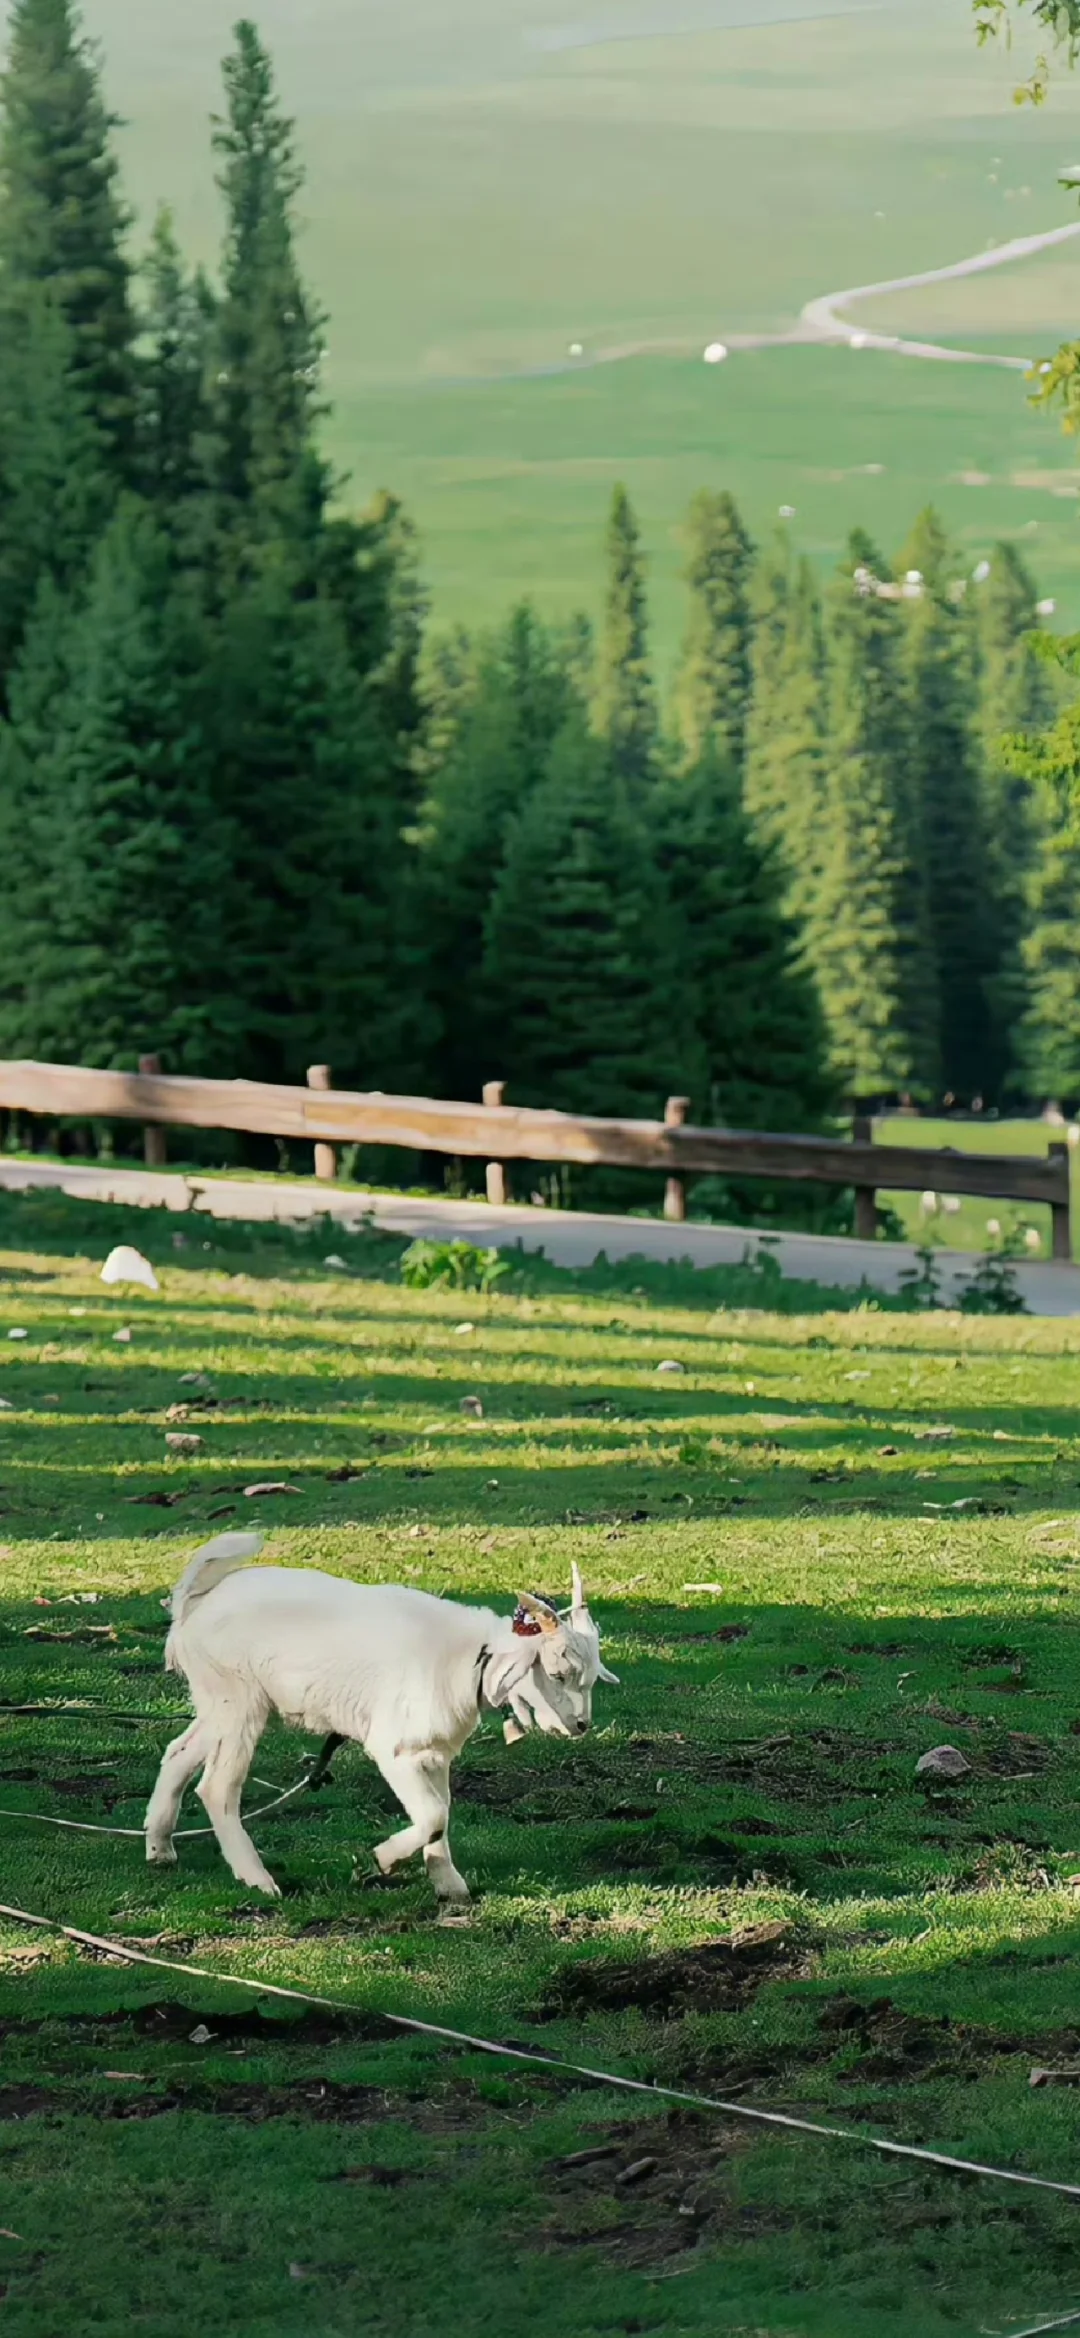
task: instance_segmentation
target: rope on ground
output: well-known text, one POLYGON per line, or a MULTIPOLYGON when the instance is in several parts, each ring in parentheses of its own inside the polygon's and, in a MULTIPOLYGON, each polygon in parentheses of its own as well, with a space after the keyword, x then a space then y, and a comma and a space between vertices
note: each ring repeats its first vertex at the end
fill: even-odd
POLYGON ((1022 2330, 1008 2334, 1008 2338, 1043 2338, 1043 2334, 1057 2331, 1080 2323, 1080 2307, 1058 2317, 1027 2326, 1022 2330))
POLYGON ((547 2069, 609 2088, 714 2112, 756 2125, 859 2145, 882 2155, 946 2169, 952 2172, 1045 2191, 1080 2200, 1080 2186, 960 2157, 845 2128, 649 2082, 571 2062, 544 2052, 490 2040, 444 2025, 316 1994, 252 1977, 220 1972, 188 1962, 164 1957, 38 1914, 0 1904, 0 1917, 60 1935, 77 1945, 119 1960, 280 1999, 354 2016, 374 2013, 389 2026, 499 2058, 547 2069))
MULTIPOLYGON (((144 1840, 145 1828, 108 1826, 98 1822, 81 1822, 50 1814, 0 1808, 0 1818, 20 1820, 30 1823, 42 1824, 66 1831, 78 1831, 133 1840, 144 1840)), ((289 1802, 309 1786, 309 1772, 296 1783, 276 1795, 275 1799, 244 1815, 244 1825, 248 1826, 289 1802)), ((214 1828, 207 1826, 177 1830, 172 1839, 176 1841, 196 1839, 214 1834, 214 1828)))

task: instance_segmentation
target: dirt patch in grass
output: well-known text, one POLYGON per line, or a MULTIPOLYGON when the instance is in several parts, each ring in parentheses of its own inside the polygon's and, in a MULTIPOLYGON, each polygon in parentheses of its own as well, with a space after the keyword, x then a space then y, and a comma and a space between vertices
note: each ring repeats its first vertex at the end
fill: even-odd
POLYGON ((604 1957, 577 1960, 554 1978, 543 2001, 541 2017, 636 2007, 660 2019, 690 2012, 729 2010, 746 2004, 767 1981, 804 1977, 811 1968, 811 1951, 786 1926, 764 1925, 742 1936, 710 1941, 694 1948, 667 1951, 623 1962, 604 1957))
POLYGON ((1020 2035, 951 2019, 948 2015, 929 2017, 904 2011, 889 1997, 861 2000, 842 1993, 828 2001, 819 2015, 819 2029, 841 2047, 854 2050, 835 2075, 850 2082, 881 2080, 899 2083, 941 2078, 979 2079, 994 2062, 1016 2055, 1065 2060, 1080 2051, 1080 2033, 1074 2030, 1040 2036, 1020 2035))
POLYGON ((134 2071, 107 2094, 100 2081, 81 2076, 64 2087, 27 2082, 0 2089, 0 2124, 36 2116, 85 2117, 108 2123, 142 2122, 181 2112, 228 2118, 250 2125, 286 2120, 352 2127, 399 2121, 413 2130, 437 2135, 477 2130, 493 2118, 491 2102, 473 2090, 469 2081, 439 2096, 391 2094, 381 2087, 333 2081, 307 2076, 287 2085, 222 2079, 197 2074, 176 2078, 155 2089, 151 2071, 142 2082, 134 2071))
POLYGON ((190 2042, 193 2030, 203 2025, 210 2033, 210 2041, 253 2042, 264 2047, 297 2046, 303 2048, 331 2044, 347 2038, 387 2043, 389 2031, 378 2016, 361 2011, 340 2013, 312 2008, 284 2015, 264 2013, 257 2004, 235 2011, 207 2013, 204 2008, 170 2000, 109 2011, 46 2017, 36 2021, 9 2021, 0 2023, 0 2035, 63 2032, 92 2040, 97 2033, 114 2040, 117 2029, 127 2029, 135 2038, 168 2044, 190 2042))
MULTIPOLYGON (((731 2162, 747 2139, 740 2132, 724 2130, 714 2118, 675 2108, 663 2119, 642 2124, 616 2123, 606 2127, 586 2150, 549 2163, 548 2173, 558 2205, 539 2227, 541 2244, 553 2249, 595 2248, 620 2267, 646 2269, 687 2253, 706 2240, 713 2246, 726 2238, 749 2238, 789 2229, 792 2220, 784 2212, 736 2202, 732 2197, 731 2162)), ((528 2236, 535 2247, 536 2229, 528 2236)))

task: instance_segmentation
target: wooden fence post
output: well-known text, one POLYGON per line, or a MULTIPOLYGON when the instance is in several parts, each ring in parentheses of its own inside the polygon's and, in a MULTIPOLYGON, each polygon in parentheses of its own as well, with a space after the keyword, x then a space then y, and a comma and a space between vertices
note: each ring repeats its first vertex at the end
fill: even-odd
MULTIPOLYGON (((487 1202, 494 1206, 503 1206, 511 1199, 508 1173, 504 1162, 490 1161, 486 1164, 485 1179, 487 1202)), ((500 1080, 485 1082, 482 1089, 482 1100, 485 1107, 500 1108, 504 1102, 505 1082, 500 1080)))
MULTIPOLYGON (((314 1149, 315 1179, 322 1181, 333 1181, 337 1176, 338 1159, 336 1146, 316 1141, 314 1149)), ((307 1067, 307 1087, 318 1090, 329 1090, 332 1085, 331 1067, 322 1063, 307 1067)))
POLYGON ((1048 1145, 1048 1156, 1064 1169, 1065 1191, 1063 1201, 1051 1203, 1052 1229, 1052 1256, 1057 1261, 1071 1264, 1072 1256, 1070 1189, 1071 1168, 1069 1149, 1067 1143, 1053 1142, 1048 1145))
MULTIPOLYGON (((153 1168, 163 1168, 167 1161, 167 1142, 165 1128, 158 1124, 145 1124, 143 1133, 144 1143, 144 1161, 147 1166, 153 1168)), ((162 1068, 160 1058, 155 1052, 139 1056, 138 1067, 140 1075, 152 1076, 161 1074, 162 1068)))
MULTIPOLYGON (((686 1216, 686 1192, 684 1180, 676 1176, 669 1176, 666 1182, 664 1204, 664 1218, 670 1221, 683 1222, 686 1216)), ((691 1099, 681 1096, 672 1096, 667 1099, 664 1115, 664 1125, 670 1127, 685 1126, 691 1099)))
MULTIPOLYGON (((855 1184, 855 1233, 857 1238, 872 1241, 876 1239, 878 1226, 876 1191, 875 1187, 855 1184)), ((853 1142, 873 1143, 873 1125, 870 1117, 864 1114, 854 1116, 852 1132, 853 1142)))

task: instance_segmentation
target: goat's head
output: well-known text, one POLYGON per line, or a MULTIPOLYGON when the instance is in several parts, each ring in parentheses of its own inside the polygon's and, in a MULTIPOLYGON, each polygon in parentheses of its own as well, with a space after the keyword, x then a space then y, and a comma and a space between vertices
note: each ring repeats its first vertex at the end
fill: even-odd
POLYGON ((522 1594, 514 1624, 515 1635, 535 1643, 535 1655, 514 1689, 514 1710, 526 1707, 541 1732, 569 1736, 584 1734, 592 1723, 592 1692, 598 1681, 618 1686, 617 1678, 601 1661, 599 1632, 587 1605, 577 1564, 572 1565, 572 1600, 569 1609, 558 1611, 554 1605, 531 1594, 522 1594))

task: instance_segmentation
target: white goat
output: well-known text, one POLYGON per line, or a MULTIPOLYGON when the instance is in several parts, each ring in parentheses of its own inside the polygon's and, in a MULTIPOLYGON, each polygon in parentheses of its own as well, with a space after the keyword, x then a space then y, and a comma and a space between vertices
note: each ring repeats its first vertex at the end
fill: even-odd
POLYGON ((198 1790, 225 1858, 238 1880, 273 1896, 281 1896, 240 1819, 241 1792, 258 1742, 271 1711, 296 1728, 360 1742, 400 1801, 412 1823, 377 1846, 374 1857, 383 1873, 421 1850, 438 1899, 468 1902, 469 1890, 449 1851, 450 1766, 484 1712, 512 1701, 520 1723, 568 1737, 588 1730, 594 1683, 617 1680, 600 1662, 599 1635, 587 1607, 577 1566, 572 1571, 572 1607, 562 1616, 545 1601, 523 1594, 514 1618, 453 1604, 409 1587, 360 1585, 316 1571, 259 1567, 236 1573, 263 1545, 259 1534, 225 1533, 196 1551, 172 1595, 166 1666, 188 1678, 197 1718, 166 1751, 145 1819, 147 1860, 173 1863, 173 1835, 185 1786, 202 1769, 198 1790))

